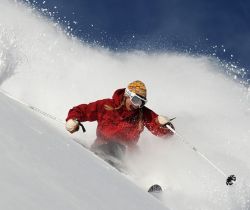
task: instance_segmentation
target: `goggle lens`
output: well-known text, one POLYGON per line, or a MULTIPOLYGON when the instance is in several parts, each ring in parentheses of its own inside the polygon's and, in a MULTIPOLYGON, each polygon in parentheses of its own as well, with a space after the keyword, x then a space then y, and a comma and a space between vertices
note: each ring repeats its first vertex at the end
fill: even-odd
POLYGON ((136 96, 132 96, 134 97, 130 98, 131 102, 136 106, 137 106, 141 107, 143 103, 141 99, 136 96))
POLYGON ((132 92, 130 92, 127 88, 125 91, 126 93, 129 97, 133 105, 140 107, 142 107, 146 104, 147 100, 142 98, 142 97, 139 96, 132 92))

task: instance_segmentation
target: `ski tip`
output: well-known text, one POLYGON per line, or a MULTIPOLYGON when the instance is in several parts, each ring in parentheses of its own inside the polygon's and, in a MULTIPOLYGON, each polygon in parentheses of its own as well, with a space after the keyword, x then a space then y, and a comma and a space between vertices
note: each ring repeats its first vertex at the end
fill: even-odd
POLYGON ((161 186, 157 184, 155 184, 151 186, 148 190, 149 193, 156 192, 162 192, 163 191, 161 186))

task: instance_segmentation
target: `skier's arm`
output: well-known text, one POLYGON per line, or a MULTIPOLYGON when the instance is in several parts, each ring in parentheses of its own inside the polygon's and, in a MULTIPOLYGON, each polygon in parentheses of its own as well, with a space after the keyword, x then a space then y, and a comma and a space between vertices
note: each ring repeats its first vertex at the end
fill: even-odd
POLYGON ((69 110, 68 117, 67 115, 66 121, 70 120, 68 119, 72 119, 76 120, 80 122, 91 121, 96 121, 98 117, 98 111, 103 103, 104 100, 101 100, 87 104, 83 104, 76 106, 69 110))
MULTIPOLYGON (((167 119, 169 118, 165 118, 165 120, 163 116, 160 116, 156 114, 156 113, 149 109, 145 107, 144 112, 143 110, 144 120, 144 124, 151 133, 157 136, 166 137, 173 135, 174 133, 166 127, 167 119)), ((174 127, 172 123, 168 122, 168 126, 169 124, 174 130, 174 127)))

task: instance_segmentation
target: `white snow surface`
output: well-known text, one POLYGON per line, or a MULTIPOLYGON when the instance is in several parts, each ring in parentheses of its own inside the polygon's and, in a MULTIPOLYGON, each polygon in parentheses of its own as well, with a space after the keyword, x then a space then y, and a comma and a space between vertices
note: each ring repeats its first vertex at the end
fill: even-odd
POLYGON ((17 209, 21 210, 34 209, 58 209, 62 210, 75 209, 159 209, 165 209, 156 199, 149 195, 133 184, 128 179, 96 157, 81 146, 50 126, 42 119, 37 116, 25 107, 0 94, 0 112, 3 119, 0 130, 1 143, 0 148, 1 157, 0 162, 1 166, 0 193, 1 196, 0 209, 17 209))
POLYGON ((116 89, 124 87, 131 81, 139 79, 145 82, 148 89, 148 102, 147 106, 159 114, 176 117, 174 124, 178 133, 186 140, 195 146, 215 164, 228 175, 235 174, 237 178, 237 183, 229 187, 225 183, 225 178, 175 136, 167 140, 155 137, 145 130, 138 145, 140 150, 135 154, 128 154, 126 158, 130 176, 126 177, 110 167, 104 162, 77 144, 72 138, 89 145, 95 140, 96 123, 84 123, 87 130, 86 135, 80 132, 71 135, 66 132, 62 123, 46 118, 38 113, 34 113, 27 107, 1 94, 0 99, 1 126, 0 131, 1 140, 0 145, 0 183, 1 209, 90 209, 164 209, 163 205, 174 210, 188 209, 229 210, 250 209, 250 143, 250 89, 229 78, 217 62, 209 57, 172 53, 162 53, 146 54, 142 52, 113 53, 106 49, 92 47, 64 34, 59 25, 41 16, 33 9, 12 1, 0 0, 0 81, 1 89, 11 94, 14 98, 38 108, 64 121, 70 108, 76 105, 110 97, 116 89), (146 188, 154 183, 160 183, 165 190, 160 202, 146 193, 146 188))

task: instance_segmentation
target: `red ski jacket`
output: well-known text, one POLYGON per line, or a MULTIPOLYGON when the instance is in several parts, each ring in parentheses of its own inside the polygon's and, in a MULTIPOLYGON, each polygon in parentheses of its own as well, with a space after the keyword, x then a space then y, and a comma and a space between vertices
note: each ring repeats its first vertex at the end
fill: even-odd
POLYGON ((105 99, 94 102, 87 104, 82 104, 72 108, 69 112, 66 121, 70 119, 76 119, 81 122, 90 121, 97 121, 98 123, 96 132, 97 136, 96 144, 101 144, 109 141, 113 141, 121 143, 130 146, 135 144, 138 142, 140 135, 144 128, 144 126, 153 134, 157 136, 168 136, 173 134, 169 129, 160 125, 156 120, 158 116, 157 114, 145 106, 136 110, 128 111, 124 105, 121 106, 124 96, 125 89, 117 89, 113 95, 112 99, 105 99))

